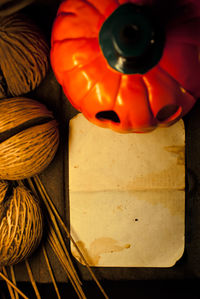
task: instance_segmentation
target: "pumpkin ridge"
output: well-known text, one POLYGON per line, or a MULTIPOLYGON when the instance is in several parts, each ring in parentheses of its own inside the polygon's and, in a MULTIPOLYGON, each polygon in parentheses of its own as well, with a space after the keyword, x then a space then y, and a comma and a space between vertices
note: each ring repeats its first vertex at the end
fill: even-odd
MULTIPOLYGON (((80 105, 81 110, 83 109, 83 105, 85 105, 84 100, 86 97, 90 95, 90 93, 92 93, 95 87, 99 82, 101 80, 99 80, 95 82, 93 86, 91 86, 90 90, 82 97, 81 106, 80 105)), ((115 101, 114 99, 113 104, 111 108, 110 108, 111 110, 114 109, 118 93, 119 93, 120 84, 121 82, 121 77, 123 76, 119 75, 119 82, 118 87, 116 91, 116 95, 114 97, 115 101)), ((102 74, 101 78, 100 78, 102 81, 105 76, 105 80, 107 78, 107 74, 102 74)))
MULTIPOLYGON (((62 15, 62 13, 71 14, 75 14, 76 16, 78 15, 74 12, 70 10, 72 9, 68 7, 65 7, 65 1, 62 2, 60 6, 57 13, 57 18, 60 15, 62 15)), ((78 0, 80 1, 84 4, 89 6, 91 8, 95 10, 95 12, 96 12, 100 15, 104 17, 104 15, 90 2, 86 0, 78 0)))
MULTIPOLYGON (((98 57, 102 55, 99 53, 98 52, 97 56, 92 59, 84 64, 80 65, 80 64, 76 66, 71 69, 63 71, 63 74, 72 72, 76 70, 76 69, 80 69, 83 68, 88 65, 92 62, 93 62, 97 59, 100 58, 98 57)), ((62 85, 64 81, 64 77, 62 83, 62 85)))
POLYGON ((81 40, 79 41, 84 40, 98 40, 98 38, 94 37, 78 37, 74 38, 67 38, 60 40, 56 40, 55 39, 54 44, 59 43, 63 44, 61 43, 71 41, 76 41, 77 39, 77 41, 81 40))
MULTIPOLYGON (((54 22, 52 30, 51 41, 51 45, 53 45, 54 41, 58 40, 62 40, 66 38, 66 36, 70 35, 75 36, 77 35, 76 29, 81 32, 77 33, 79 37, 86 37, 88 32, 92 29, 94 32, 88 36, 96 37, 98 32, 98 31, 97 27, 100 26, 99 23, 102 18, 97 12, 95 16, 95 17, 90 20, 90 16, 84 15, 82 16, 82 20, 83 24, 80 25, 80 22, 77 23, 77 19, 81 18, 80 17, 80 13, 78 13, 60 12, 54 22), (57 30, 57 26, 58 27, 65 28, 61 31, 57 30), (86 32, 85 26, 87 27, 87 31, 86 32), (73 23, 73 28, 72 26, 73 23)), ((88 14, 90 15, 90 11, 88 14)))
MULTIPOLYGON (((78 41, 83 42, 81 41, 87 42, 87 40, 92 40, 97 41, 97 38, 87 38, 81 37, 83 38, 69 38, 62 40, 58 41, 60 40, 55 41, 53 46, 52 47, 50 54, 51 57, 54 57, 54 51, 56 51, 55 47, 63 48, 62 47, 62 45, 69 42, 80 42, 78 41)), ((75 65, 71 68, 68 68, 64 70, 63 69, 63 73, 65 72, 69 72, 74 70, 79 67, 82 67, 83 65, 78 64, 79 65, 75 65)), ((92 58, 90 58, 89 62, 87 62, 87 58, 84 65, 88 64, 86 63, 89 63, 95 59, 100 55, 99 51, 93 51, 93 53, 96 52, 96 56, 95 54, 92 58)), ((77 51, 82 48, 82 45, 81 45, 77 47, 76 50, 77 51)), ((57 79, 58 81, 58 78, 57 79)))
MULTIPOLYGON (((82 97, 81 101, 80 110, 84 109, 83 108, 83 105, 85 105, 84 100, 86 97, 90 95, 90 93, 92 93, 95 87, 98 83, 98 81, 95 81, 95 82, 91 87, 89 91, 82 97)), ((103 74, 101 78, 105 77, 103 76, 103 74)))
POLYGON ((65 17, 71 15, 69 16, 73 16, 77 17, 77 14, 74 12, 70 12, 60 11, 62 12, 58 12, 57 17, 64 16, 65 17))
POLYGON ((82 65, 78 65, 72 69, 68 71, 65 72, 69 72, 76 69, 80 69, 83 68, 88 65, 92 63, 93 64, 98 58, 99 60, 99 56, 101 56, 101 52, 100 54, 99 52, 95 58, 90 60, 83 65, 82 63, 82 65))
POLYGON ((89 93, 93 93, 92 92, 97 84, 98 84, 97 80, 91 87, 89 91, 83 96, 81 100, 80 111, 82 111, 84 107, 83 108, 84 104, 85 106, 84 99, 91 94, 89 93))
POLYGON ((159 64, 157 67, 159 67, 160 70, 165 73, 165 75, 169 76, 168 77, 175 82, 176 82, 177 86, 178 84, 180 89, 181 88, 185 90, 190 96, 194 97, 191 92, 184 87, 182 85, 179 81, 168 72, 166 71, 164 67, 159 64))
MULTIPOLYGON (((150 91, 151 87, 150 89, 150 84, 147 83, 147 79, 145 78, 145 74, 142 78, 142 80, 144 84, 146 90, 148 101, 148 106, 149 106, 151 111, 154 118, 156 119, 156 117, 153 112, 151 102, 149 95, 151 93, 150 91)), ((158 65, 157 64, 157 68, 158 68, 162 71, 163 71, 161 67, 158 65)), ((165 73, 166 75, 166 72, 165 73)))
POLYGON ((146 99, 147 99, 146 103, 148 107, 149 112, 154 119, 154 117, 153 113, 150 103, 149 96, 148 87, 142 75, 141 77, 141 81, 145 90, 146 95, 146 99))
MULTIPOLYGON (((111 11, 108 13, 107 14, 106 10, 102 11, 100 10, 102 9, 98 8, 97 9, 98 5, 97 6, 96 8, 99 13, 100 11, 100 13, 103 17, 105 21, 109 15, 119 6, 122 5, 117 1, 119 0, 110 0, 110 3, 106 3, 109 4, 106 8, 106 5, 107 4, 103 3, 104 9, 107 8, 107 9, 113 6, 113 5, 116 6, 114 9, 108 9, 111 11)), ((91 3, 92 5, 96 5, 97 4, 96 2, 98 1, 92 0, 94 3, 95 4, 91 3)), ((91 0, 89 0, 90 3, 91 0)))
MULTIPOLYGON (((141 84, 142 84, 143 88, 145 91, 145 105, 147 106, 148 112, 151 117, 153 121, 153 122, 151 125, 151 126, 146 125, 144 128, 144 126, 139 128, 134 128, 132 124, 132 117, 129 109, 128 112, 126 116, 127 120, 126 125, 126 130, 122 131, 122 133, 131 132, 138 133, 151 131, 156 128, 155 127, 157 124, 157 120, 154 118, 152 110, 149 102, 148 91, 148 90, 145 83, 142 75, 137 75, 138 76, 139 76, 141 84)), ((124 77, 128 77, 131 75, 122 75, 121 78, 124 77)), ((134 97, 134 92, 132 95, 133 99, 134 97)), ((136 75, 132 75, 130 76, 135 77, 136 75)))
POLYGON ((86 4, 87 5, 88 5, 94 9, 97 10, 95 11, 99 13, 99 15, 101 15, 105 20, 105 16, 100 12, 100 10, 95 7, 90 1, 86 0, 82 0, 82 2, 86 4))
MULTIPOLYGON (((175 86, 173 87, 175 90, 173 93, 172 91, 173 97, 176 95, 176 98, 174 98, 175 102, 174 101, 174 105, 180 106, 182 110, 180 117, 183 117, 193 106, 195 102, 194 97, 191 93, 190 93, 173 77, 167 72, 158 64, 156 67, 161 72, 165 75, 167 79, 169 79, 171 83, 169 83, 175 86), (184 102, 184 107, 180 102, 180 97, 183 104, 184 102), (181 93, 182 91, 182 95, 181 97, 181 93)), ((153 110, 153 106, 155 109, 157 105, 156 102, 153 104, 152 105, 152 112, 153 110)), ((161 124, 166 122, 164 121, 159 121, 159 125, 163 125, 161 124)), ((148 85, 146 82, 148 90, 150 91, 149 87, 148 89, 148 85)), ((144 75, 144 81, 146 80, 144 75)), ((168 105, 168 103, 165 103, 165 105, 168 105)), ((156 99, 154 95, 154 100, 156 99)), ((151 101, 148 102, 151 104, 151 101)), ((169 105, 171 105, 170 102, 169 105)), ((174 124, 174 119, 173 122, 174 124)))
POLYGON ((117 99, 121 85, 122 79, 122 75, 119 75, 118 79, 118 83, 117 86, 118 86, 116 90, 116 93, 114 97, 115 100, 113 102, 113 107, 112 105, 111 110, 114 110, 115 112, 115 108, 117 99))
POLYGON ((115 97, 115 102, 114 100, 113 105, 112 109, 115 110, 117 99, 121 86, 122 80, 122 75, 119 76, 119 81, 118 86, 115 97))

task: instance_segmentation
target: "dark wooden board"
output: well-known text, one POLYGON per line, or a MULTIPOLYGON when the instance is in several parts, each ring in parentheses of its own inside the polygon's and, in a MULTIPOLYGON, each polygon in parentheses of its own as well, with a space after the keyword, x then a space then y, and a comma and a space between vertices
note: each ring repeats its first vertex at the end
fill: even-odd
MULTIPOLYGON (((179 262, 172 268, 94 268, 93 270, 99 279, 109 280, 160 280, 183 279, 191 279, 200 278, 200 211, 200 116, 200 104, 198 103, 190 113, 184 118, 186 131, 186 231, 186 236, 185 253, 179 262)), ((40 176, 41 179, 64 221, 69 226, 68 175, 68 125, 69 121, 77 112, 70 104, 64 95, 61 88, 57 82, 51 68, 46 78, 36 90, 26 96, 36 99, 46 104, 49 109, 53 111, 60 125, 60 145, 54 160, 40 176)), ((58 0, 37 0, 22 10, 22 12, 30 16, 41 28, 50 44, 51 28, 54 20, 59 2, 58 0)), ((42 283, 51 281, 46 266, 40 246, 30 259, 30 263, 36 280, 42 283)), ((49 247, 48 253, 58 282, 67 282, 67 279, 56 257, 49 247)), ((18 281, 29 281, 24 263, 15 266, 16 275, 18 281)), ((86 268, 73 259, 75 265, 79 273, 82 280, 90 280, 91 278, 86 268)))

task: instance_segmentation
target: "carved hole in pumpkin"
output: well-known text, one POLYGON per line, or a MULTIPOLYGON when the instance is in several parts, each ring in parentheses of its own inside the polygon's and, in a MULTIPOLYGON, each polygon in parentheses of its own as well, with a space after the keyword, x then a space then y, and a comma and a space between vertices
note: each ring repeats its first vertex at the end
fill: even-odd
POLYGON ((120 123, 120 120, 116 112, 112 110, 108 110, 104 111, 101 111, 96 114, 96 118, 99 120, 104 121, 109 120, 116 123, 120 123))
POLYGON ((166 105, 157 113, 156 117, 159 122, 168 122, 172 121, 176 119, 181 116, 182 108, 180 106, 176 105, 166 105))

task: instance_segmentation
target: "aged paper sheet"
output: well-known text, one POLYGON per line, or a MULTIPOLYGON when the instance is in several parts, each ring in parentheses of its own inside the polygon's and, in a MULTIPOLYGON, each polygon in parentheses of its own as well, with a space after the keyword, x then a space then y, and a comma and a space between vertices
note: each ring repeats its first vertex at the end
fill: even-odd
MULTIPOLYGON (((176 124, 168 128, 160 128, 146 134, 120 134, 91 124, 80 114, 70 121, 69 150, 69 184, 70 218, 71 233, 80 249, 91 266, 120 267, 172 267, 182 255, 184 250, 185 208, 185 160, 184 156, 185 148, 185 137, 183 121, 181 120, 176 124)), ((76 249, 71 245, 72 254, 83 263, 76 249)))

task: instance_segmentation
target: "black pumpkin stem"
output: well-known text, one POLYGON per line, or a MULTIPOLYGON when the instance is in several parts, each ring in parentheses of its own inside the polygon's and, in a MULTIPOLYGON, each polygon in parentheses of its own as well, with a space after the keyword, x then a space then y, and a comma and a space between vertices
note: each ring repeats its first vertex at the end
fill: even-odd
POLYGON ((139 6, 131 3, 127 3, 118 7, 106 20, 102 26, 99 35, 99 41, 101 49, 109 65, 114 69, 125 74, 144 74, 158 63, 162 55, 165 41, 165 35, 161 24, 157 23, 151 7, 139 6))

